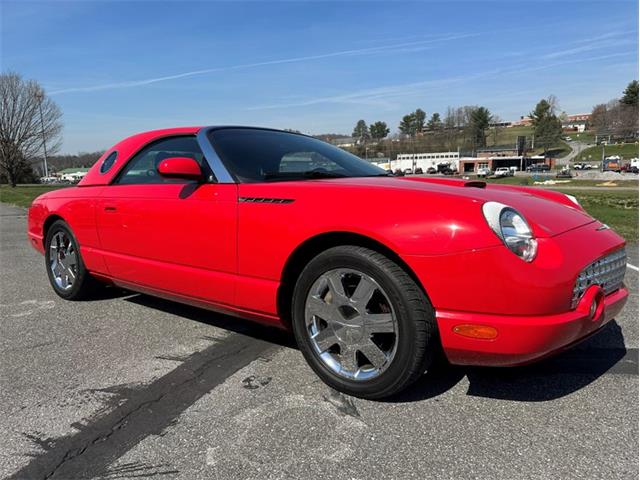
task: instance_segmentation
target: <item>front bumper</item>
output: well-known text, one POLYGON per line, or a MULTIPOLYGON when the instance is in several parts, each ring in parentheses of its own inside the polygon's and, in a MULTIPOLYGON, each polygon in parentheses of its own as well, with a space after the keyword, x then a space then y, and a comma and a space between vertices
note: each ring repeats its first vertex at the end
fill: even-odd
POLYGON ((624 287, 604 297, 601 287, 594 286, 587 291, 575 310, 561 314, 541 316, 510 316, 448 311, 437 311, 436 315, 443 348, 449 361, 454 364, 484 366, 513 366, 527 364, 563 350, 596 332, 617 315, 625 305, 629 291, 624 287), (490 340, 466 337, 454 332, 454 327, 466 324, 480 325, 494 328, 497 333, 496 337, 490 340), (593 313, 591 307, 595 300, 597 307, 593 313))
POLYGON ((606 295, 602 288, 595 286, 589 287, 577 305, 571 305, 578 274, 595 261, 613 253, 624 247, 625 241, 610 229, 603 229, 598 221, 586 225, 555 236, 538 239, 538 255, 532 263, 524 262, 503 246, 480 249, 447 255, 424 256, 408 255, 403 257, 423 285, 435 309, 442 345, 450 363, 470 365, 505 366, 525 364, 562 350, 594 333, 621 311, 629 294, 624 286, 606 295), (485 338, 473 338, 460 334, 478 325, 485 338), (598 295, 602 304, 594 318, 589 314, 594 295, 598 295))

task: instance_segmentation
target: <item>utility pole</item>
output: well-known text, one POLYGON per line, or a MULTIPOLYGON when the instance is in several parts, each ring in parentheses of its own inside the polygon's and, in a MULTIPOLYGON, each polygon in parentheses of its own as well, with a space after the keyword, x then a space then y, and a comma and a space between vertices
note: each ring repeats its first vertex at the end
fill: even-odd
POLYGON ((39 111, 41 123, 41 129, 43 146, 44 166, 44 176, 48 177, 47 153, 46 144, 46 138, 45 134, 43 116, 42 107, 42 103, 44 99, 44 94, 42 90, 38 90, 35 95, 36 100, 38 101, 39 111))

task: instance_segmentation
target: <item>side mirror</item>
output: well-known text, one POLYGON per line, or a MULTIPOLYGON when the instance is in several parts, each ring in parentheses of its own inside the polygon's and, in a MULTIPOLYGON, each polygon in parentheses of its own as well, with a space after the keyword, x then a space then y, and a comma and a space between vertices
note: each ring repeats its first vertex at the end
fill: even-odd
POLYGON ((198 163, 194 159, 186 157, 171 157, 163 160, 157 165, 157 170, 160 175, 170 178, 181 178, 194 180, 198 180, 202 178, 202 171, 198 163))

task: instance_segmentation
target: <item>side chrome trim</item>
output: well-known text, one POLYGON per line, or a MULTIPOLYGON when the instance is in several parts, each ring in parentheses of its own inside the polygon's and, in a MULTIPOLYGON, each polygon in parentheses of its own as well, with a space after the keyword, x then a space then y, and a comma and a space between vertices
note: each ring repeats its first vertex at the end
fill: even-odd
POLYGON ((218 183, 236 183, 235 181, 225 166, 213 147, 207 135, 209 128, 205 127, 199 130, 196 136, 199 145, 218 183))
POLYGON ((293 203, 295 199, 279 198, 255 197, 239 197, 238 201, 241 203, 261 203, 282 204, 293 203))

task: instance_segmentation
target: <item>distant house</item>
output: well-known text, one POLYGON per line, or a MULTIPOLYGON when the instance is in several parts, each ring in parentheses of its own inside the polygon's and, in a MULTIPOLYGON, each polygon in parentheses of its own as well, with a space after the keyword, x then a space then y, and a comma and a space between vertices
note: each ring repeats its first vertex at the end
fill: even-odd
POLYGON ((575 114, 567 115, 563 121, 562 126, 563 130, 583 132, 588 128, 591 117, 591 113, 583 113, 579 114, 575 114))
POLYGON ((85 176, 89 170, 89 168, 68 168, 57 172, 56 176, 60 179, 64 181, 73 182, 77 182, 81 180, 85 176))
POLYGON ((350 137, 343 137, 341 138, 335 138, 331 140, 331 143, 336 146, 341 147, 352 147, 356 145, 356 141, 354 138, 350 137))
POLYGON ((516 126, 530 126, 532 125, 532 121, 531 117, 527 116, 521 116, 520 119, 511 123, 511 126, 515 127, 516 126))

